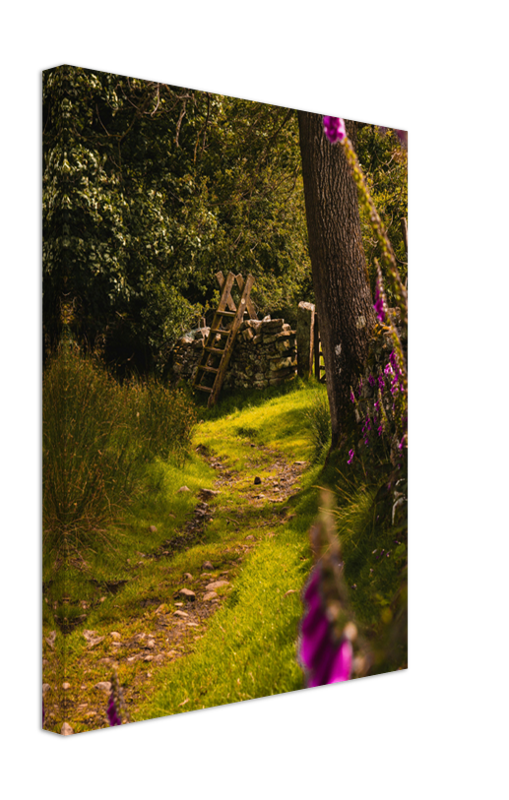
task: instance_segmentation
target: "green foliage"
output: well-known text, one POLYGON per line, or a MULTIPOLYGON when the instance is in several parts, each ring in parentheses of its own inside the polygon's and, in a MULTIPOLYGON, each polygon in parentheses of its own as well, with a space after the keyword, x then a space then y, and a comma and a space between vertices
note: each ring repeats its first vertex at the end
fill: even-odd
POLYGON ((134 491, 137 480, 137 454, 129 445, 129 435, 124 419, 120 389, 109 376, 89 359, 82 358, 72 344, 66 344, 45 370, 43 385, 43 524, 45 535, 68 538, 79 529, 88 530, 101 526, 110 518, 112 509, 119 507, 134 491))
POLYGON ((255 274, 258 282, 254 298, 263 312, 296 302, 309 273, 297 127, 293 112, 281 108, 66 66, 44 72, 44 187, 43 191, 44 321, 47 346, 54 349, 60 337, 63 315, 80 341, 103 349, 106 360, 121 369, 162 370, 174 340, 216 299, 214 273, 219 269, 255 274))
POLYGON ((133 379, 123 387, 127 414, 126 421, 133 439, 142 443, 145 459, 158 457, 166 460, 170 456, 181 466, 190 451, 197 420, 197 415, 190 394, 182 389, 170 390, 154 377, 150 377, 144 381, 133 379))
POLYGON ((236 430, 237 436, 245 438, 252 440, 257 438, 258 434, 258 429, 253 427, 239 426, 236 430))
POLYGON ((181 289, 185 278, 185 254, 169 275, 168 261, 177 242, 169 233, 182 227, 181 221, 173 214, 161 185, 165 181, 164 158, 169 136, 159 119, 150 140, 147 135, 147 115, 154 97, 155 86, 105 73, 98 74, 72 67, 62 67, 44 74, 44 182, 43 205, 44 243, 44 322, 50 345, 54 345, 60 335, 62 304, 70 311, 69 320, 80 339, 91 344, 103 343, 108 359, 123 362, 135 355, 134 363, 144 368, 152 366, 157 353, 162 356, 172 339, 186 327, 198 309, 183 298, 181 289))
POLYGON ((406 170, 407 160, 406 150, 392 148, 393 132, 383 135, 375 126, 365 126, 364 131, 364 158, 369 161, 370 173, 367 179, 347 138, 344 144, 359 193, 360 209, 373 235, 374 249, 380 248, 381 261, 386 273, 386 282, 376 257, 373 274, 376 278, 375 310, 379 321, 374 327, 369 351, 357 386, 350 388, 350 397, 354 405, 350 418, 346 420, 344 444, 349 450, 348 466, 355 462, 352 472, 361 468, 366 481, 378 481, 389 472, 388 488, 394 487, 394 482, 406 482, 407 458, 408 386, 406 356, 408 313, 407 293, 397 263, 398 259, 393 251, 404 247, 400 226, 400 241, 391 242, 388 231, 389 225, 383 221, 391 210, 394 219, 395 209, 406 210, 407 192, 406 170), (392 207, 379 187, 394 187, 396 198, 392 207), (391 294, 399 315, 389 313, 387 299, 391 294), (372 196, 376 190, 381 208, 380 212, 372 196), (388 161, 381 163, 389 151, 392 155, 388 161), (387 169, 394 160, 396 165, 393 170, 387 169), (361 456, 355 461, 356 450, 361 456))
POLYGON ((171 455, 180 464, 189 452, 196 419, 191 400, 181 391, 171 391, 153 380, 144 383, 133 381, 122 386, 112 379, 95 359, 83 356, 72 342, 64 343, 45 371, 43 382, 43 528, 49 546, 58 549, 63 545, 77 546, 90 540, 90 535, 116 519, 142 486, 147 462, 157 457, 167 458, 171 455))
POLYGON ((221 135, 209 148, 205 167, 210 173, 221 233, 217 238, 216 259, 227 268, 245 274, 250 272, 257 278, 253 296, 261 313, 275 312, 288 305, 295 305, 307 290, 310 273, 302 182, 297 120, 294 111, 265 104, 230 98, 221 98, 222 117, 218 120, 219 129, 212 132, 221 135))
MULTIPOLYGON (((367 186, 394 250, 400 275, 404 283, 407 277, 408 259, 403 238, 401 223, 402 218, 408 219, 408 153, 401 145, 395 133, 389 129, 385 134, 380 132, 378 127, 373 125, 364 125, 358 133, 356 151, 365 176, 367 186)), ((363 242, 368 266, 371 288, 374 295, 376 277, 375 258, 381 259, 381 245, 373 229, 368 213, 361 205, 360 207, 363 242)), ((392 290, 387 288, 389 306, 394 304, 392 290)), ((385 285, 389 287, 389 282, 385 279, 385 285)))

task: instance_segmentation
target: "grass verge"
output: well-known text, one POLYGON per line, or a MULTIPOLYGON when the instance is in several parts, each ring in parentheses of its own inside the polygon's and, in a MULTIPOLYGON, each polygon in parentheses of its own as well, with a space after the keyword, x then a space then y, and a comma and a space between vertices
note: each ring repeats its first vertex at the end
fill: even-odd
POLYGON ((312 565, 308 533, 320 506, 320 486, 338 489, 337 519, 345 553, 345 574, 351 589, 351 602, 369 634, 380 635, 380 620, 397 583, 398 571, 394 551, 374 568, 370 563, 380 536, 395 536, 393 529, 380 533, 376 525, 377 489, 348 481, 347 454, 336 453, 323 468, 324 450, 317 462, 306 418, 316 399, 316 385, 295 383, 291 389, 255 402, 228 399, 198 424, 194 444, 206 458, 196 453, 182 466, 178 461, 156 460, 150 468, 145 489, 132 504, 121 525, 109 526, 106 539, 95 542, 67 571, 65 579, 47 587, 44 621, 45 638, 65 619, 73 621, 72 631, 63 637, 59 632, 53 649, 45 642, 45 679, 54 695, 47 726, 56 731, 65 717, 76 732, 106 727, 106 698, 96 686, 117 671, 133 721, 301 689, 304 677, 297 661, 297 641, 302 611, 301 592, 312 565), (221 492, 208 502, 205 521, 182 550, 172 551, 172 546, 193 521, 203 487, 221 492), (205 601, 208 583, 220 581, 215 600, 205 601), (177 595, 182 586, 196 593, 193 602, 177 595), (59 689, 64 671, 68 690, 59 689), (204 571, 204 562, 211 562, 212 569, 204 571), (84 634, 93 631, 92 643, 84 634))

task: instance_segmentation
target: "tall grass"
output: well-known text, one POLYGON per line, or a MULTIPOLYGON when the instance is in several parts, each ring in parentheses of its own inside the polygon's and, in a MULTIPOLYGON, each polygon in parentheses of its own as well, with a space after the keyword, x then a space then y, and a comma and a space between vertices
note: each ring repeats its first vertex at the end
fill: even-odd
POLYGON ((325 450, 329 447, 331 439, 331 423, 329 405, 328 399, 326 391, 317 389, 312 398, 311 404, 304 412, 310 438, 314 448, 314 461, 317 462, 325 450))
POLYGON ((197 414, 188 400, 181 392, 173 392, 152 380, 144 383, 138 381, 121 387, 94 358, 83 356, 74 344, 65 343, 45 370, 43 382, 43 523, 46 545, 53 547, 68 544, 77 546, 89 539, 91 532, 99 530, 118 517, 143 484, 144 464, 156 456, 167 458, 173 454, 181 462, 189 450, 197 414))
POLYGON ((193 436, 196 427, 197 417, 190 394, 183 389, 170 390, 154 378, 150 377, 146 381, 134 380, 124 386, 124 399, 129 429, 143 451, 145 458, 159 457, 165 459, 171 457, 181 467, 190 450, 193 436))

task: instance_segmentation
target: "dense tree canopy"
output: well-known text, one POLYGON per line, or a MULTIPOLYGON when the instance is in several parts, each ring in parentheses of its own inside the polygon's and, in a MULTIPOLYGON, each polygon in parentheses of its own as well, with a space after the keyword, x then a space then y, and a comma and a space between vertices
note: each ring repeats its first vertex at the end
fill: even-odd
MULTIPOLYGON (((47 353, 57 346, 65 319, 76 339, 90 348, 101 349, 107 362, 123 370, 130 365, 142 371, 161 370, 177 337, 217 301, 216 271, 253 272, 257 283, 252 297, 261 313, 280 313, 290 318, 300 299, 314 301, 307 235, 297 114, 284 108, 68 66, 44 72, 43 227, 44 284, 43 315, 47 353)), ((393 244, 403 278, 406 273, 406 255, 400 225, 407 208, 406 155, 391 132, 383 133, 374 126, 358 126, 356 145, 373 196, 393 244)), ((361 209, 361 227, 370 283, 374 290, 374 259, 380 254, 369 223, 361 209)))
POLYGON ((255 274, 258 283, 254 298, 262 312, 279 310, 309 295, 310 274, 300 170, 296 116, 287 109, 67 66, 44 72, 44 199, 43 203, 44 257, 44 321, 47 347, 53 348, 59 339, 63 317, 69 321, 74 334, 91 347, 101 346, 108 362, 123 366, 129 362, 144 370, 162 366, 176 337, 215 299, 214 273, 220 269, 255 274))

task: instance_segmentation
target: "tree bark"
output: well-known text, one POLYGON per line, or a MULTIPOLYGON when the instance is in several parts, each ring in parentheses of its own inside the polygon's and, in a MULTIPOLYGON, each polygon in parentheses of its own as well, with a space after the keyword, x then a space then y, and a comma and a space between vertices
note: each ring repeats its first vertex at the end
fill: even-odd
POLYGON ((338 447, 345 431, 345 424, 351 408, 350 386, 356 387, 359 373, 367 357, 369 343, 376 320, 370 291, 362 242, 357 190, 341 143, 331 145, 324 134, 322 116, 315 114, 298 111, 306 212, 313 281, 326 373, 326 378, 332 425, 332 448, 338 447))

